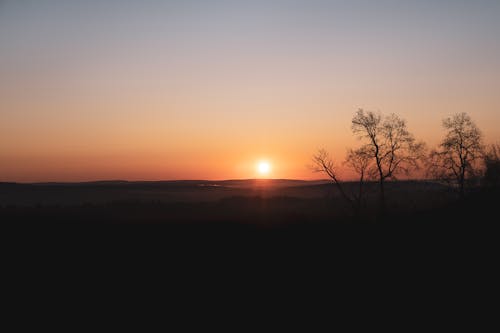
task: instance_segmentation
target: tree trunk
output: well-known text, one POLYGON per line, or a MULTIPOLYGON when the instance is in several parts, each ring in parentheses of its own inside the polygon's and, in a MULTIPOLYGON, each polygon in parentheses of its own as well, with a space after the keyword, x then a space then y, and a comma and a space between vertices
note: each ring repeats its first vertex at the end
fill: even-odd
POLYGON ((461 199, 463 199, 465 195, 464 184, 465 180, 463 175, 461 175, 459 185, 459 194, 461 199))
POLYGON ((384 216, 386 212, 385 193, 385 183, 383 178, 381 178, 379 183, 380 185, 380 212, 381 216, 384 216))
POLYGON ((465 188, 464 190, 465 184, 465 163, 463 160, 460 172, 459 183, 459 191, 460 199, 463 199, 465 195, 465 188))

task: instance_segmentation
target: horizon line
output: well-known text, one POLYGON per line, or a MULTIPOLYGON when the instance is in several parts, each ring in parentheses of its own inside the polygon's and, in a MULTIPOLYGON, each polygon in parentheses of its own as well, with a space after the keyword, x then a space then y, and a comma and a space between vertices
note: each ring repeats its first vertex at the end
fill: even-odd
MULTIPOLYGON (((152 180, 135 180, 113 179, 96 180, 74 181, 38 181, 32 182, 4 181, 0 181, 0 185, 3 184, 38 185, 51 184, 81 184, 104 183, 151 183, 174 182, 219 182, 242 181, 289 181, 312 182, 334 182, 329 178, 315 179, 282 178, 234 178, 232 179, 219 179, 215 180, 203 179, 174 179, 152 180)), ((438 181, 434 179, 424 178, 408 178, 410 179, 388 180, 388 182, 422 181, 438 181)), ((359 180, 344 180, 343 183, 359 182, 359 180)), ((368 183, 377 182, 377 180, 366 180, 363 182, 368 183)))

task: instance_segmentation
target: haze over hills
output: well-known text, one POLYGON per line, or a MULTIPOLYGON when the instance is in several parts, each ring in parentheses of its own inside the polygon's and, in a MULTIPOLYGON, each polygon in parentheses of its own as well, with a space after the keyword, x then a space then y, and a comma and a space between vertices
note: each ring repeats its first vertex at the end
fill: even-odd
MULTIPOLYGON (((170 180, 148 181, 109 180, 88 181, 82 182, 46 182, 24 183, 16 183, 8 182, 12 184, 49 185, 93 186, 94 185, 168 185, 172 186, 179 185, 197 185, 201 186, 205 185, 210 186, 246 187, 253 186, 296 186, 328 183, 330 181, 326 179, 310 180, 286 179, 259 179, 239 179, 217 180, 192 179, 188 180, 170 180)), ((1 182, 0 184, 7 184, 1 182)))
MULTIPOLYGON (((259 197, 263 198, 284 197, 291 197, 305 199, 318 199, 338 196, 338 189, 327 180, 317 180, 311 181, 287 179, 245 179, 241 180, 182 180, 160 181, 127 181, 119 180, 72 183, 0 183, 0 205, 72 205, 88 203, 100 204, 114 202, 213 202, 233 197, 259 197)), ((393 190, 411 190, 415 196, 419 191, 439 190, 443 187, 435 182, 417 181, 406 181, 392 184, 393 190)), ((357 182, 346 183, 346 189, 354 190, 359 186, 357 182)), ((373 184, 367 184, 367 188, 371 188, 373 184)))
MULTIPOLYGON (((81 183, 24 184, 0 183, 0 220, 9 223, 24 223, 37 225, 56 224, 89 224, 97 225, 121 223, 144 224, 162 224, 177 226, 183 230, 209 230, 215 233, 241 228, 293 228, 298 225, 308 228, 321 225, 326 227, 357 221, 368 223, 377 222, 380 217, 378 213, 378 185, 372 182, 364 184, 366 202, 360 216, 354 213, 351 206, 340 194, 337 187, 325 180, 310 181, 279 179, 248 179, 240 180, 206 181, 200 180, 145 182, 104 181, 81 183), (202 229, 189 229, 194 225, 202 229)), ((492 195, 488 193, 473 196, 465 203, 456 201, 456 193, 444 185, 429 181, 400 181, 387 183, 387 206, 390 216, 386 216, 383 221, 400 225, 439 223, 454 223, 458 220, 465 222, 473 215, 490 213, 495 206, 491 204, 492 195)), ((356 193, 359 182, 344 183, 344 190, 356 193)))

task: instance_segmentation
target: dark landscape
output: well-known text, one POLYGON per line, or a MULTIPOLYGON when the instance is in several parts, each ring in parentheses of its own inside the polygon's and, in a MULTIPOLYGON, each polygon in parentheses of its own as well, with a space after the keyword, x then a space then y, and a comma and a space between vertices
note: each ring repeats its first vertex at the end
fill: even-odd
MULTIPOLYGON (((497 189, 474 188, 465 199, 459 200, 455 191, 437 181, 409 181, 389 182, 387 188, 387 209, 383 217, 377 210, 377 183, 367 183, 366 202, 362 211, 356 212, 343 200, 335 186, 328 181, 272 180, 261 179, 257 180, 240 180, 206 181, 201 180, 148 182, 107 181, 79 183, 44 183, 28 184, 0 183, 0 217, 4 224, 13 223, 36 225, 56 224, 61 225, 90 224, 158 224, 189 228, 203 228, 222 227, 226 229, 249 228, 254 230, 328 227, 353 224, 390 224, 401 227, 418 227, 457 226, 467 224, 486 224, 491 220, 499 197, 497 189)), ((347 191, 354 191, 359 184, 353 182, 344 184, 347 191)))

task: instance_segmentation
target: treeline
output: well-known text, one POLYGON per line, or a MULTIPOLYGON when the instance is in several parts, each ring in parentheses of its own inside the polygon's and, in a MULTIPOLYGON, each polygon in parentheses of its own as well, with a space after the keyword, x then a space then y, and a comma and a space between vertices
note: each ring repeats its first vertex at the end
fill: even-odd
POLYGON ((423 141, 416 140, 407 127, 406 121, 394 113, 389 115, 359 109, 352 118, 351 129, 361 142, 360 147, 348 150, 343 164, 358 175, 359 186, 356 191, 346 191, 333 159, 326 150, 320 150, 313 156, 313 170, 327 175, 337 187, 341 195, 352 207, 355 212, 359 212, 366 203, 365 185, 367 181, 378 182, 380 212, 384 213, 386 209, 385 183, 389 180, 393 181, 404 175, 408 176, 417 170, 424 171, 427 178, 444 183, 457 192, 458 197, 463 198, 471 187, 480 185, 490 187, 498 187, 500 183, 500 144, 485 145, 481 131, 467 113, 459 113, 443 120, 444 136, 438 146, 429 149, 423 141))

